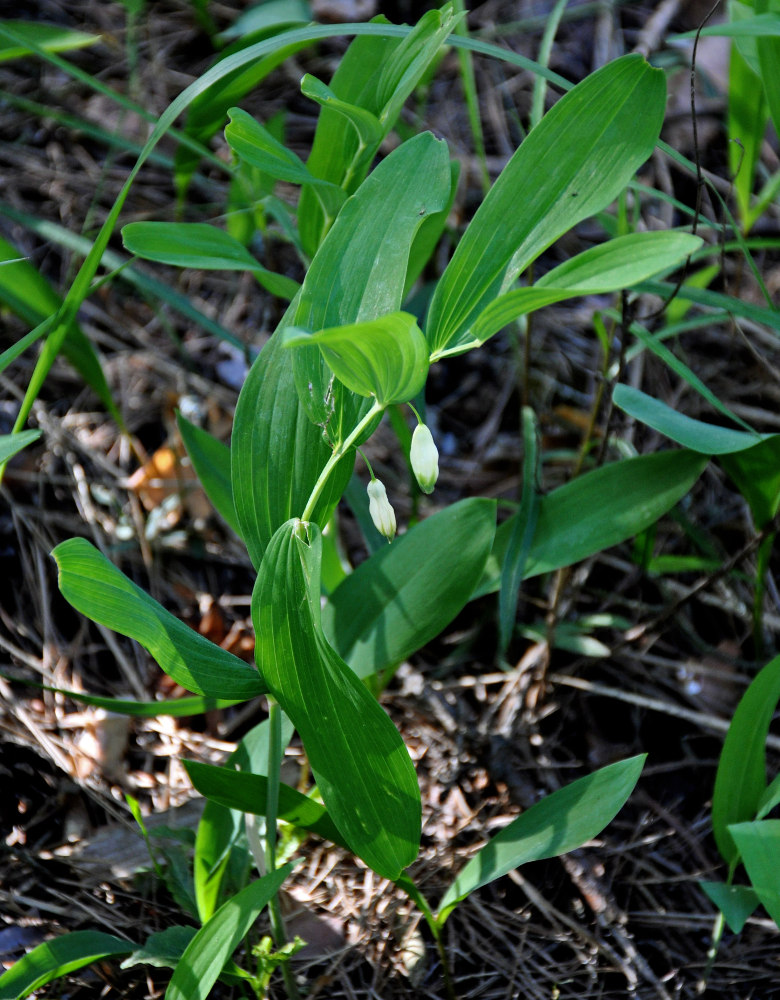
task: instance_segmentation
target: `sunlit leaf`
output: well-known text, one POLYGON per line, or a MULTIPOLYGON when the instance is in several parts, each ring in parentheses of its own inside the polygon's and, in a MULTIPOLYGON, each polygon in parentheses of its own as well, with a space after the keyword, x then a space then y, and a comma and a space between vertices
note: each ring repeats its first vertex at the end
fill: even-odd
POLYGON ((487 304, 499 296, 524 269, 560 235, 613 201, 654 148, 663 120, 666 98, 665 77, 635 54, 618 59, 592 74, 563 97, 529 134, 502 173, 476 213, 436 289, 430 309, 426 331, 433 353, 462 340, 487 304))
POLYGON ((286 338, 285 345, 289 348, 305 345, 314 345, 319 348, 328 367, 347 388, 364 397, 374 396, 381 405, 406 402, 414 398, 423 387, 428 371, 428 346, 414 316, 403 312, 394 312, 373 320, 321 330, 313 334, 286 338))
POLYGON ((394 879, 416 857, 419 845, 421 814, 420 795, 414 768, 397 729, 364 685, 325 640, 320 623, 320 531, 311 523, 307 532, 301 521, 291 520, 277 531, 266 550, 253 594, 252 615, 257 638, 256 653, 257 664, 272 693, 301 736, 318 787, 333 822, 356 854, 383 877, 394 879))
POLYGON ((439 904, 436 923, 443 924, 456 905, 472 892, 525 863, 561 855, 581 846, 599 833, 613 819, 630 795, 641 773, 647 755, 641 755, 608 766, 577 780, 542 799, 490 839, 469 862, 447 891, 439 904))
POLYGON ((129 579, 89 542, 82 538, 72 538, 57 546, 52 553, 58 565, 60 592, 80 612, 95 621, 137 641, 147 649, 166 673, 188 690, 215 698, 246 699, 268 691, 257 671, 237 657, 211 642, 178 619, 129 579))
POLYGON ((250 929, 258 914, 276 893, 295 865, 290 863, 252 883, 227 901, 198 932, 193 938, 178 963, 165 995, 166 1000, 205 1000, 228 960, 250 929))

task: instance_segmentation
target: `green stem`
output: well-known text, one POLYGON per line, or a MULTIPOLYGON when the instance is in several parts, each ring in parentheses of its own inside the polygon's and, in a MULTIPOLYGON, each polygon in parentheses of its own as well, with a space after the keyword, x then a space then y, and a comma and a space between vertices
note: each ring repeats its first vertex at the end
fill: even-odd
POLYGON ((381 404, 375 401, 371 408, 359 422, 347 438, 336 447, 324 467, 314 487, 301 517, 301 521, 307 521, 311 519, 314 509, 331 473, 340 459, 344 456, 359 438, 375 417, 383 412, 384 408, 381 404))
MULTIPOLYGON (((277 823, 282 749, 281 710, 277 701, 269 696, 268 784, 267 788, 265 853, 266 873, 270 874, 276 870, 277 823)), ((286 943, 286 935, 278 892, 269 900, 269 913, 272 935, 276 949, 281 949, 286 943)), ((294 976, 287 960, 282 960, 281 966, 285 987, 289 1000, 299 1000, 299 994, 294 976)))

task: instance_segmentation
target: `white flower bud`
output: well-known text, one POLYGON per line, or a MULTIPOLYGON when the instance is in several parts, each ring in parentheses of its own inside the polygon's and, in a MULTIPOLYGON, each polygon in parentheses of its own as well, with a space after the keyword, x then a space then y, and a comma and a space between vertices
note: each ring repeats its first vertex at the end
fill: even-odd
POLYGON ((410 451, 410 459, 412 468, 421 490, 427 494, 432 493, 438 477, 438 452, 429 429, 426 425, 419 422, 413 433, 410 451))
POLYGON ((396 532, 396 520, 394 510, 388 500, 384 485, 377 479, 372 479, 369 483, 367 489, 369 500, 369 512, 374 524, 379 532, 391 542, 396 532))

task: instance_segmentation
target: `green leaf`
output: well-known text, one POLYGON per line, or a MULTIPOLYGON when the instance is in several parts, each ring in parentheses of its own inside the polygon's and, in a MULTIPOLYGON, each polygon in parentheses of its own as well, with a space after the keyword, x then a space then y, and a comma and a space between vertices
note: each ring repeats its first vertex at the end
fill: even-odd
POLYGON ((20 451, 40 438, 42 430, 29 430, 0 436, 0 463, 4 463, 20 451))
POLYGON ((294 297, 299 288, 298 282, 268 270, 261 265, 238 240, 225 231, 202 223, 135 222, 122 227, 123 244, 128 251, 146 260, 182 267, 210 270, 235 270, 252 272, 260 284, 273 294, 288 300, 294 297))
POLYGON ((18 961, 0 977, 0 1000, 20 1000, 46 984, 94 962, 129 954, 136 947, 132 943, 109 934, 96 931, 77 931, 40 944, 18 961))
POLYGON ((211 503, 226 523, 240 536, 240 529, 233 501, 231 475, 230 448, 201 428, 187 420, 181 413, 176 412, 177 425, 192 465, 211 503))
POLYGON ((228 960, 250 929, 258 914, 276 893, 295 864, 290 863, 254 882, 226 902, 198 932, 187 947, 178 964, 165 994, 166 1000, 205 1000, 228 960))
POLYGON ((121 964, 121 968, 126 969, 141 964, 145 964, 160 968, 175 968, 179 960, 194 936, 197 932, 197 928, 190 926, 174 925, 151 935, 145 943, 131 953, 121 964))
POLYGON ((594 837, 613 819, 630 795, 640 775, 646 755, 640 755, 608 766, 577 780, 542 799, 495 835, 469 862, 449 888, 440 902, 436 920, 440 927, 455 907, 472 892, 525 863, 561 855, 581 846, 594 837))
POLYGON ((720 457, 720 463, 748 503, 756 526, 759 530, 765 527, 777 513, 780 506, 780 435, 771 435, 760 443, 741 452, 720 457))
POLYGON ((736 845, 753 887, 760 901, 775 923, 780 927, 780 867, 777 862, 780 851, 780 820, 765 820, 758 822, 730 824, 728 830, 736 845))
POLYGON ((285 347, 317 345, 328 367, 347 388, 364 397, 374 396, 382 406, 406 402, 414 398, 424 386, 428 371, 428 345, 413 315, 403 312, 394 312, 372 320, 320 330, 316 334, 285 338, 285 347))
MULTIPOLYGON (((206 798, 229 809, 261 816, 266 815, 268 779, 265 775, 241 772, 193 761, 183 761, 185 768, 195 789, 206 798)), ((330 818, 324 806, 282 782, 279 787, 278 817, 283 820, 341 846, 348 847, 347 843, 330 818)))
POLYGON ((277 530, 266 551, 252 597, 252 616, 257 638, 256 657, 260 671, 273 694, 300 734, 317 784, 332 820, 353 851, 380 875, 393 880, 416 857, 419 847, 421 814, 420 795, 414 768, 398 731, 367 689, 325 640, 320 623, 320 532, 315 524, 308 524, 310 540, 306 541, 304 523, 294 519, 277 530))
POLYGON ((678 412, 664 403, 635 388, 618 384, 613 391, 613 403, 634 418, 639 420, 690 450, 709 455, 722 455, 743 451, 761 443, 762 436, 715 425, 694 419, 678 412))
POLYGON ((603 209, 616 197, 653 150, 663 121, 666 93, 663 73, 650 68, 642 58, 633 54, 616 60, 591 75, 564 96, 529 134, 502 173, 476 213, 434 293, 426 333, 434 353, 462 340, 486 305, 502 293, 529 264, 558 237, 585 218, 603 209))
POLYGON ((3 19, 0 23, 3 27, 11 28, 19 40, 15 42, 0 38, 0 63, 32 54, 32 50, 23 44, 26 39, 49 52, 59 52, 72 50, 95 44, 101 40, 101 36, 68 29, 59 25, 41 23, 37 21, 3 19))
POLYGON ((527 560, 524 579, 572 564, 634 536, 654 523, 689 491, 707 464, 707 457, 685 450, 677 450, 629 459, 606 465, 581 476, 541 498, 536 528, 527 560))
MULTIPOLYGON (((311 153, 307 165, 312 174, 337 185, 351 195, 360 187, 384 137, 388 133, 405 102, 438 52, 458 18, 449 4, 444 10, 427 12, 405 38, 363 37, 353 40, 330 82, 330 91, 344 104, 362 109, 380 121, 382 128, 369 145, 362 144, 353 122, 326 104, 320 114, 311 153)), ((306 186, 302 191, 299 206, 299 226, 304 247, 310 256, 314 255, 328 230, 331 221, 324 216, 313 188, 306 186)), ((371 27, 379 30, 388 23, 384 17, 375 18, 371 27)))
POLYGON ((355 673, 362 678, 396 665, 441 632, 466 604, 479 580, 489 554, 495 530, 495 501, 477 498, 460 501, 429 517, 395 540, 391 546, 385 545, 356 568, 333 593, 322 611, 322 623, 326 636, 355 673))
POLYGON ((729 885, 718 882, 703 881, 699 884, 704 892, 720 911, 723 915, 729 928, 733 933, 738 934, 743 928, 747 920, 759 905, 760 901, 754 889, 747 886, 737 885, 729 885))
POLYGON ((301 80, 301 92, 306 97, 342 116, 351 124, 358 137, 358 148, 363 151, 362 156, 365 157, 367 150, 376 150, 383 136, 383 128, 376 116, 364 108, 339 99, 332 89, 307 72, 301 80))
POLYGON ((536 282, 534 286, 575 290, 581 294, 599 294, 630 287, 661 272, 667 271, 681 263, 704 244, 701 238, 684 232, 660 231, 633 233, 613 239, 580 253, 549 271, 536 282))
POLYGON ((71 605, 91 619, 137 641, 148 650, 165 672, 185 688, 199 694, 214 697, 244 700, 266 692, 267 688, 256 671, 239 658, 215 645, 178 619, 131 581, 88 541, 82 538, 72 538, 59 545, 51 552, 58 565, 60 590, 71 605))
MULTIPOLYGON (((586 473, 540 498, 537 521, 524 572, 525 579, 573 564, 632 537, 651 525, 674 506, 691 488, 707 463, 707 457, 684 449, 633 458, 607 465, 586 473)), ((471 599, 497 590, 507 547, 516 515, 499 526, 493 552, 487 564, 485 574, 471 599)))
MULTIPOLYGON (((291 518, 302 514, 315 484, 331 453, 320 428, 310 421, 299 402, 294 379, 292 357, 283 347, 282 335, 277 331, 265 345, 252 366, 239 395, 231 443, 232 487, 236 518, 253 564, 258 568, 268 542, 279 526, 291 518)), ((321 524, 327 523, 350 477, 354 463, 354 452, 350 452, 339 462, 316 506, 311 518, 321 524)))
MULTIPOLYGON (((292 320, 285 323, 310 332, 374 320, 400 309, 413 239, 426 218, 442 210, 449 199, 451 174, 446 144, 426 132, 402 144, 381 162, 346 203, 313 260, 303 284, 292 320)), ((296 383, 304 408, 314 422, 327 426, 328 436, 335 445, 344 440, 367 409, 364 399, 358 398, 337 383, 331 391, 332 373, 314 345, 299 348, 292 354, 296 383)))
POLYGON ((225 130, 225 137, 232 150, 244 161, 268 174, 273 178, 300 185, 309 183, 315 186, 317 195, 327 216, 334 219, 346 198, 344 191, 336 185, 312 176, 301 159, 247 113, 237 108, 232 108, 228 111, 230 123, 225 130))
POLYGON ((731 825, 754 820, 766 789, 766 740, 770 724, 780 698, 780 655, 765 665, 742 696, 733 717, 723 746, 716 776, 712 807, 713 832, 720 854, 729 865, 738 859, 740 852, 730 833, 731 825))
MULTIPOLYGON (((284 38, 284 25, 272 24, 240 38, 220 52, 215 63, 210 69, 208 84, 199 88, 190 101, 185 128, 186 135, 200 145, 206 146, 224 123, 228 110, 239 102, 275 69, 293 55, 309 47, 313 43, 313 38, 301 39, 301 34, 307 34, 306 29, 297 33, 297 41, 287 42, 284 38)), ((175 180, 180 199, 185 194, 189 183, 201 160, 201 152, 182 144, 177 147, 175 155, 175 180)))

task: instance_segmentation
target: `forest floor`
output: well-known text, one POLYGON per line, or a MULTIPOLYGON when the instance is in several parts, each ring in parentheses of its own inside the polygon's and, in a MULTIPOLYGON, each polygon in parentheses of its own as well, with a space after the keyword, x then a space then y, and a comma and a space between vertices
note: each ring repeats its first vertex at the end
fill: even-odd
MULTIPOLYGON (((518 630, 507 664, 498 657, 496 596, 471 602, 444 634, 402 666, 382 699, 417 764, 423 795, 423 846, 414 872, 434 900, 484 837, 555 788, 616 759, 647 752, 648 762, 630 802, 596 842, 563 858, 531 864, 473 895, 448 920, 445 939, 460 998, 662 998, 698 996, 716 913, 697 883, 726 875, 711 833, 710 808, 715 771, 726 728, 744 687, 780 644, 780 600, 770 571, 763 616, 763 651, 757 653, 753 625, 754 534, 744 500, 712 462, 689 496, 647 536, 523 587, 518 630), (642 543, 655 555, 708 556, 719 569, 677 572, 647 564, 642 543), (602 623, 585 641, 575 624, 597 613, 602 623), (560 638, 579 634, 576 649, 560 638)), ((44 437, 9 467, 0 503, 0 964, 55 934, 96 927, 135 940, 182 919, 178 901, 150 872, 146 849, 124 799, 129 792, 186 856, 201 807, 180 759, 221 762, 266 710, 262 701, 189 719, 115 717, 34 685, 149 700, 181 694, 139 647, 83 621, 60 597, 50 551, 73 534, 91 538, 129 575, 195 629, 249 660, 254 648, 248 611, 254 573, 245 553, 181 470, 174 410, 185 410, 226 441, 248 356, 274 328, 281 309, 247 274, 180 271, 147 265, 138 269, 166 282, 235 338, 232 344, 117 277, 86 299, 79 320, 98 350, 129 435, 125 437, 66 361, 56 363, 32 414, 44 437)), ((600 360, 592 313, 608 301, 578 300, 535 315, 526 348, 511 334, 431 372, 427 401, 442 445, 441 482, 422 514, 467 495, 517 499, 520 482, 520 408, 525 392, 543 429, 545 490, 566 481, 600 384, 600 360)), ((142 144, 148 123, 55 65, 29 58, 0 64, 0 234, 21 250, 61 293, 69 287, 81 258, 63 234, 94 237, 137 154, 104 145, 94 127, 142 144)), ((296 966, 315 996, 326 998, 444 997, 437 953, 409 899, 333 845, 311 841, 289 888, 290 927, 311 943, 296 966)), ((125 5, 101 0, 35 0, 24 15, 102 35, 101 43, 66 55, 77 67, 158 115, 212 61, 213 50, 186 0, 148 4, 129 39, 125 5)), ((666 36, 696 28, 707 10, 684 0, 569 5, 552 50, 551 67, 574 82, 621 53, 645 45, 669 71, 671 98, 663 138, 688 157, 694 156, 689 100, 690 46, 667 46, 666 36)), ((760 328, 743 334, 721 323, 684 334, 671 346, 724 403, 762 432, 780 430, 780 343, 760 328)), ((408 129, 428 128, 446 138, 463 171, 452 229, 462 228, 480 199, 480 171, 465 110, 457 56, 449 51, 424 93, 401 117, 408 129)), ((778 931, 761 909, 738 937, 726 931, 707 977, 706 997, 765 1000, 780 994, 778 931)), ((263 121, 283 111, 288 142, 305 155, 317 110, 298 91, 304 71, 328 79, 347 43, 338 38, 296 54, 241 104, 263 121)), ((490 174, 495 177, 521 140, 534 78, 520 69, 478 56, 474 61, 490 174)), ((728 192, 724 119, 727 46, 712 38, 702 45, 698 121, 699 156, 728 192)), ((488 0, 470 13, 470 30, 535 58, 548 7, 523 0, 488 0)), ((167 972, 100 964, 40 993, 50 997, 162 996, 167 972)), ((132 188, 121 219, 175 219, 169 141, 132 188)), ((656 359, 640 353, 628 366, 626 379, 693 417, 713 418, 705 403, 656 359)), ((383 426, 370 447, 375 467, 396 498, 399 523, 415 512, 404 462, 390 426, 383 426)), ((214 221, 224 213, 227 181, 217 168, 205 164, 191 190, 187 219, 214 221)), ((1 376, 0 431, 9 431, 36 360, 29 351, 1 376)), ((658 153, 643 169, 641 179, 693 205, 696 184, 658 153)), ((753 302, 758 293, 748 270, 729 263, 720 286, 753 302)), ((641 453, 664 446, 659 436, 622 420, 611 427, 641 453)), ((545 256, 545 267, 587 245, 591 232, 583 224, 545 256)), ((780 256, 770 249, 755 256, 770 293, 780 288, 780 256)), ((245 6, 226 0, 207 6, 221 29, 245 6)), ((348 510, 341 521, 350 556, 361 559, 359 534, 348 510)), ((28 330, 19 319, 3 315, 3 349, 28 330)), ((762 222, 766 237, 779 236, 776 207, 762 222)), ((283 248, 273 267, 300 277, 283 248)), ((322 18, 346 4, 318 7, 322 18)))

